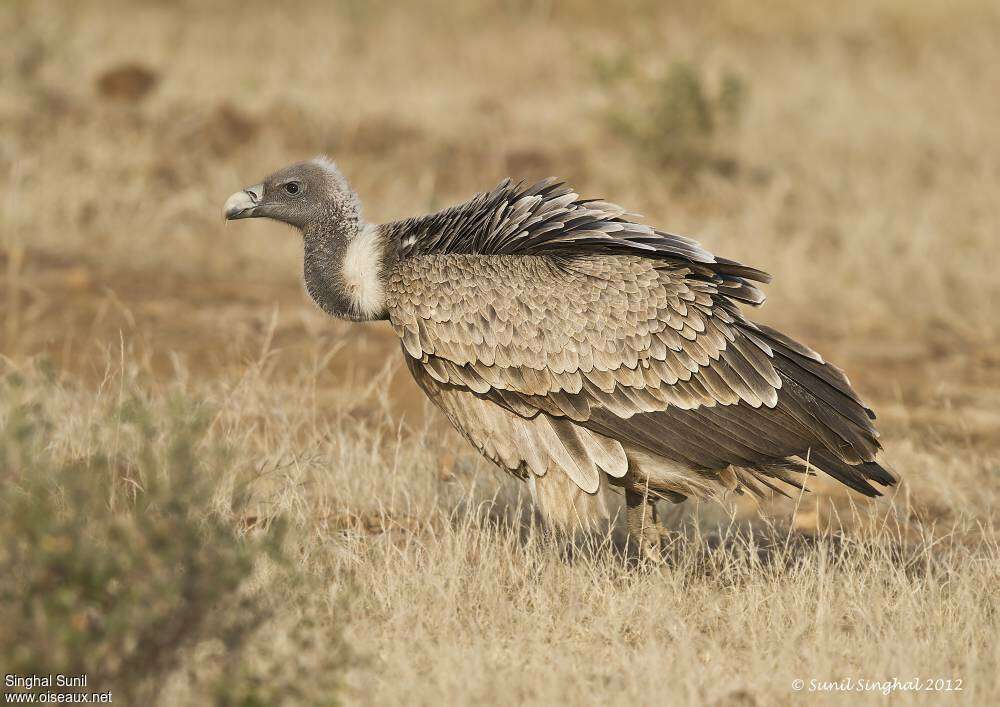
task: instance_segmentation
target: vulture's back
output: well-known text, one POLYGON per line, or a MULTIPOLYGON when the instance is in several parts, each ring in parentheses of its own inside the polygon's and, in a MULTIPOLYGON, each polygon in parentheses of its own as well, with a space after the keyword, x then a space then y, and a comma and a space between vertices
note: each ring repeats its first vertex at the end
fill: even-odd
POLYGON ((557 521, 604 507, 599 491, 605 484, 643 489, 673 501, 736 486, 758 491, 772 479, 798 484, 790 472, 807 465, 820 468, 864 494, 877 495, 870 481, 885 485, 895 481, 874 459, 879 448, 871 411, 862 404, 842 373, 806 347, 744 318, 736 301, 756 303, 764 299, 751 281, 767 278, 762 272, 713 256, 692 241, 632 223, 620 208, 603 202, 583 201, 560 185, 546 183, 525 189, 508 185, 441 214, 388 226, 403 245, 403 256, 387 275, 387 311, 416 380, 462 433, 486 456, 528 482, 547 515, 557 521))

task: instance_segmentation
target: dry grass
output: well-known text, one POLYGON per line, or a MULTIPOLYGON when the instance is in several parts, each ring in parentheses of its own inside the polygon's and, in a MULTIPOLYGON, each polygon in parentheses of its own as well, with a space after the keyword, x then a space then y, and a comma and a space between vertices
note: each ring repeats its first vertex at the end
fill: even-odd
MULTIPOLYGON (((479 5, 302 2, 297 4, 165 1, 147 3, 3 3, 0 90, 0 345, 6 382, 17 376, 30 405, 0 400, 0 420, 8 427, 16 409, 50 422, 45 453, 63 463, 100 453, 142 469, 142 446, 119 412, 123 399, 140 399, 156 420, 169 420, 177 397, 211 412, 197 449, 230 449, 225 465, 200 462, 213 477, 212 504, 191 511, 229 525, 237 538, 263 536, 284 522, 283 551, 308 591, 297 591, 264 561, 244 587, 272 612, 240 649, 240 690, 219 692, 225 652, 211 635, 181 646, 172 674, 151 676, 163 705, 274 697, 255 684, 273 663, 346 673, 338 698, 355 703, 510 702, 783 704, 793 701, 792 679, 945 677, 964 680, 961 694, 896 693, 897 702, 996 704, 998 537, 994 524, 1000 457, 1000 284, 990 257, 998 247, 1000 175, 1000 93, 1000 12, 989 1, 852 3, 837 7, 777 0, 751 12, 741 3, 635 3, 629 12, 587 0, 479 5), (365 200, 370 219, 382 220, 438 208, 507 177, 564 176, 585 194, 605 196, 777 276, 761 318, 809 342, 845 369, 879 413, 889 461, 905 478, 894 497, 870 504, 821 482, 803 499, 750 506, 676 508, 669 513, 676 535, 666 569, 636 568, 620 556, 621 535, 580 539, 571 550, 541 533, 519 489, 468 452, 396 365, 396 345, 384 328, 330 322, 304 300, 298 280, 301 254, 295 238, 264 222, 225 230, 218 211, 227 194, 277 166, 321 151, 336 156, 365 200), (609 113, 644 114, 642 80, 657 81, 679 65, 691 65, 710 87, 735 74, 747 87, 738 122, 670 155, 710 155, 704 170, 658 161, 607 122, 609 113), (342 634, 354 657, 344 662, 319 661, 342 634), (305 651, 295 630, 308 616, 320 643, 305 651)), ((314 680, 297 699, 323 704, 339 682, 314 680)), ((32 473, 32 464, 8 452, 4 482, 32 473)), ((115 499, 121 482, 100 477, 94 492, 115 499)), ((881 694, 809 696, 853 705, 881 694)), ((105 514, 128 514, 127 504, 95 502, 105 514)), ((165 445, 172 428, 165 422, 151 432, 165 445)))

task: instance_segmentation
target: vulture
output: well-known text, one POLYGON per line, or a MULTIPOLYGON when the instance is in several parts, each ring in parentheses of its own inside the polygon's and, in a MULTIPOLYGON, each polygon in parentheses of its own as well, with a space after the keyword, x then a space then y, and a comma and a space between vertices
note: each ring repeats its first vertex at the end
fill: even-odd
POLYGON ((872 411, 861 400, 842 371, 810 348, 772 328, 749 321, 740 308, 765 301, 759 284, 771 281, 765 272, 713 254, 693 239, 651 228, 612 202, 583 198, 554 177, 531 185, 506 181, 466 202, 432 214, 381 224, 365 222, 358 197, 334 162, 322 156, 284 168, 227 199, 225 219, 266 217, 299 229, 304 245, 304 285, 314 302, 330 316, 360 322, 386 319, 400 340, 403 357, 417 384, 472 446, 505 471, 524 481, 543 516, 554 527, 578 527, 608 516, 605 489, 624 493, 627 532, 648 556, 657 552, 662 534, 655 503, 747 491, 760 495, 788 485, 800 489, 805 475, 819 470, 868 497, 897 480, 875 457, 881 449, 872 411))

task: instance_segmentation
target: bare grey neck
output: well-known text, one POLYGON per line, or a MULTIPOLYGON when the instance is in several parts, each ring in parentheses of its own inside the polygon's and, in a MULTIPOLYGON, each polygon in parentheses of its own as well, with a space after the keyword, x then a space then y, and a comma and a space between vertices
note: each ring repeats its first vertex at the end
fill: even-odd
POLYGON ((304 228, 304 280, 307 291, 318 306, 333 317, 358 321, 386 319, 385 284, 387 272, 396 262, 397 252, 379 226, 364 223, 358 216, 331 214, 330 218, 304 228))

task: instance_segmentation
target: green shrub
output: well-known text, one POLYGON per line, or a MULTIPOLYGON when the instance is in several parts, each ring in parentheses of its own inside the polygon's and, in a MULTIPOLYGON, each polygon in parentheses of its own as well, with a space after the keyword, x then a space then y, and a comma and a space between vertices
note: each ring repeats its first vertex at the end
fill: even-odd
POLYGON ((674 62, 663 73, 651 76, 642 74, 635 69, 634 61, 627 58, 614 60, 604 59, 595 64, 596 77, 606 88, 613 107, 604 113, 608 126, 634 148, 639 155, 664 167, 673 168, 686 177, 708 168, 727 175, 733 174, 737 166, 736 160, 728 153, 726 144, 741 120, 747 97, 747 88, 743 79, 734 73, 725 73, 721 78, 717 89, 713 90, 699 68, 686 62, 674 62))
POLYGON ((292 659, 273 673, 273 648, 269 636, 274 605, 308 584, 284 555, 285 526, 276 521, 241 538, 234 520, 246 499, 230 494, 229 509, 216 507, 221 480, 233 472, 231 454, 206 442, 207 411, 185 400, 174 400, 160 410, 136 396, 91 425, 90 442, 100 450, 69 462, 59 458, 50 442, 61 421, 42 404, 56 386, 7 377, 0 385, 0 663, 8 674, 88 674, 88 691, 113 691, 116 704, 153 704, 167 677, 185 670, 196 684, 190 694, 213 695, 217 704, 331 703, 344 664, 342 647, 336 641, 324 652, 325 664, 306 666, 296 663, 297 645, 311 641, 309 616, 283 635, 292 659), (191 658, 198 652, 215 657, 206 666, 191 658), (301 688, 311 683, 326 689, 307 694, 301 688))

